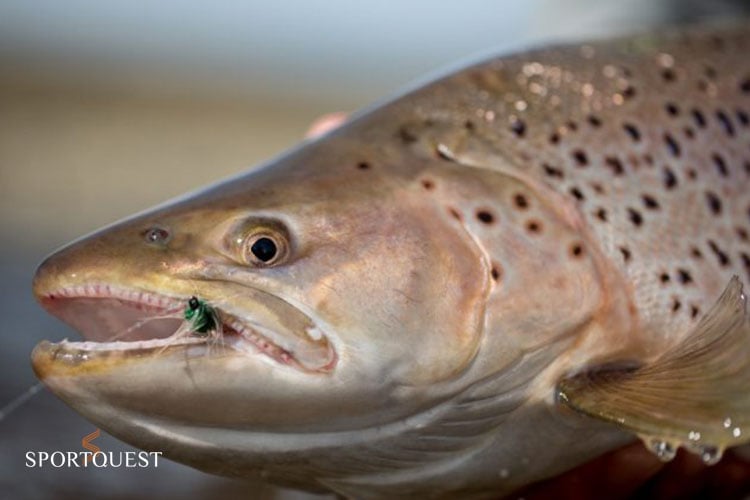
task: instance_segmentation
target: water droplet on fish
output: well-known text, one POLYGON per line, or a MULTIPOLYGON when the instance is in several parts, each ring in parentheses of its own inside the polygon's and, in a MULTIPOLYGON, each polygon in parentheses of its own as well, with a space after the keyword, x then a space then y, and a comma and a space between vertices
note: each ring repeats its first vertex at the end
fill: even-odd
POLYGON ((647 438, 643 441, 647 448, 661 460, 665 462, 671 461, 676 456, 677 448, 673 444, 667 441, 655 438, 647 438))
POLYGON ((701 437, 701 436, 700 432, 694 431, 690 431, 688 438, 692 441, 699 441, 701 437))
POLYGON ((726 418, 723 423, 724 427, 728 429, 732 425, 732 421, 731 418, 726 418))
POLYGON ((723 455, 723 451, 717 447, 709 446, 705 446, 700 448, 700 452, 699 454, 702 461, 707 465, 714 465, 720 461, 723 455))
POLYGON ((733 437, 737 438, 741 436, 741 430, 739 427, 735 427, 732 432, 733 437))

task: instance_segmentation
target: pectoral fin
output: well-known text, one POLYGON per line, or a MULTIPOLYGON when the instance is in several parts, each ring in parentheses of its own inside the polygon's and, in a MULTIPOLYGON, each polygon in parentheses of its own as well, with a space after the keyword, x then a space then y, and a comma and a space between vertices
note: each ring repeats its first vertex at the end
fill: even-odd
POLYGON ((561 402, 585 414, 615 423, 638 434, 654 452, 664 459, 670 459, 680 445, 700 454, 706 463, 716 463, 725 448, 750 442, 750 327, 746 313, 746 299, 740 280, 734 276, 716 303, 685 340, 653 362, 635 369, 607 368, 578 374, 558 384, 558 397, 561 402))

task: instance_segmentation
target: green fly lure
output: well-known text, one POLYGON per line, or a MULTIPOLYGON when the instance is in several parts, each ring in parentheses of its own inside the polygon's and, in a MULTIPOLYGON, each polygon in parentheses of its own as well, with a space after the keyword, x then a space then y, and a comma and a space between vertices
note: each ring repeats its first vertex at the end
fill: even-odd
POLYGON ((188 300, 188 304, 184 311, 184 318, 190 325, 192 333, 197 336, 203 337, 207 337, 211 331, 218 331, 219 320, 217 311, 207 303, 194 296, 188 300))

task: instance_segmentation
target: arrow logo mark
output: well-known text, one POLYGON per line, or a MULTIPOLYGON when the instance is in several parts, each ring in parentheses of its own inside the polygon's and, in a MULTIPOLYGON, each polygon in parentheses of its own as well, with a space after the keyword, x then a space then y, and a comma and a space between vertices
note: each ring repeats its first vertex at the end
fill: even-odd
MULTIPOLYGON (((82 438, 82 447, 87 450, 91 451, 93 454, 100 453, 101 449, 96 445, 90 442, 99 437, 101 432, 98 427, 96 430, 82 438)), ((84 461, 85 465, 88 465, 89 459, 94 455, 86 455, 84 461)))

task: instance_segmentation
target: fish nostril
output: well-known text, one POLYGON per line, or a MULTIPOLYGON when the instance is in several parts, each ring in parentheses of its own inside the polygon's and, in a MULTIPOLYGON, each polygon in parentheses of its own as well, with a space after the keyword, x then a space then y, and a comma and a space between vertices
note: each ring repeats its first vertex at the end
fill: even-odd
POLYGON ((169 241, 171 236, 170 232, 166 229, 162 227, 158 226, 152 226, 141 233, 143 238, 145 242, 149 244, 161 246, 166 245, 169 241))

